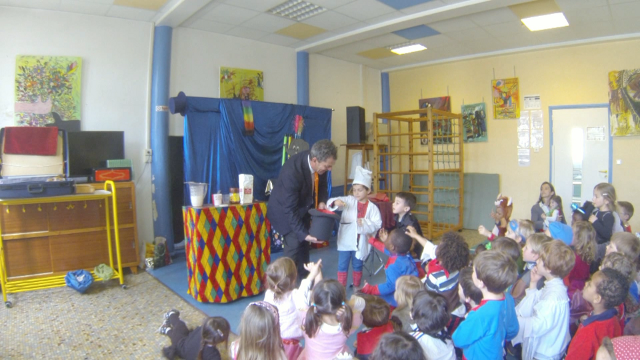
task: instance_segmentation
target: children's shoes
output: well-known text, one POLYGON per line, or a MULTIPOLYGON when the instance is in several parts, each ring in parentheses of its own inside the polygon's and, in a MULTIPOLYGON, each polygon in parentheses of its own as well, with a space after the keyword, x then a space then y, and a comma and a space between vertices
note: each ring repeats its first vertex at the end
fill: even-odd
POLYGON ((158 331, 160 334, 167 335, 169 331, 170 330, 172 329, 170 324, 169 324, 167 320, 165 320, 165 322, 159 327, 158 331))
POLYGON ((172 314, 177 314, 175 315, 180 316, 180 312, 177 310, 173 309, 164 314, 164 319, 168 320, 169 318, 172 314))

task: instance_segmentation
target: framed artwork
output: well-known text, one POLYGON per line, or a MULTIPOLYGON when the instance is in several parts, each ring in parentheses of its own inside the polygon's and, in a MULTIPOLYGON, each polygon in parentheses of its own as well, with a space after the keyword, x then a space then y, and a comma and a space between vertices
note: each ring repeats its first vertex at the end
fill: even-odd
MULTIPOLYGON (((442 136, 452 135, 451 120, 434 120, 433 129, 434 143, 438 143, 451 142, 451 138, 442 138, 442 136)), ((451 107, 450 96, 444 96, 440 97, 419 99, 419 109, 431 107, 438 110, 449 112, 451 111, 451 107)), ((427 122, 421 120, 420 125, 420 132, 426 132, 428 127, 427 122)), ((425 134, 421 134, 420 144, 424 145, 428 145, 428 136, 425 134)), ((425 115, 421 115, 421 117, 427 117, 426 113, 425 115)))
POLYGON ((248 100, 255 100, 264 101, 263 78, 263 71, 243 69, 236 68, 221 67, 220 70, 220 98, 248 100))
POLYGON ((486 121, 486 107, 484 102, 482 103, 470 104, 461 106, 461 110, 463 122, 463 127, 464 131, 463 136, 463 140, 465 143, 470 142, 487 142, 488 140, 486 121))
POLYGON ((613 71, 609 72, 609 97, 611 128, 611 136, 635 136, 640 135, 640 68, 631 70, 613 71))
POLYGON ((518 119, 520 115, 519 86, 518 78, 510 78, 504 79, 492 80, 492 93, 494 113, 494 119, 518 119))
POLYGON ((15 90, 15 123, 20 126, 43 126, 57 121, 80 120, 81 112, 81 80, 82 58, 78 57, 50 56, 17 56, 16 61, 15 90))

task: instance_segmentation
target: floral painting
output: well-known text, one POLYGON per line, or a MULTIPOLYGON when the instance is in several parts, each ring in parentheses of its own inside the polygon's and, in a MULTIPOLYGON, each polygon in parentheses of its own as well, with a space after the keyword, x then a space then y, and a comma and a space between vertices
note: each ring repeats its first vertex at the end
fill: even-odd
POLYGON ((609 73, 609 98, 611 122, 611 136, 635 136, 640 135, 640 68, 631 70, 613 71, 609 73))
POLYGON ((263 71, 234 68, 222 67, 220 69, 220 98, 238 99, 247 100, 256 100, 263 101, 264 99, 263 80, 263 71))
POLYGON ((43 126, 57 121, 72 120, 80 120, 81 110, 81 77, 82 59, 78 57, 44 56, 17 56, 16 63, 15 92, 15 121, 18 126, 43 126))
POLYGON ((461 109, 462 113, 463 127, 464 128, 463 139, 464 143, 471 142, 484 142, 488 141, 486 119, 485 102, 473 104, 462 105, 461 109))
POLYGON ((519 83, 518 78, 510 78, 506 79, 492 80, 492 86, 494 115, 494 119, 519 119, 520 115, 519 88, 519 83))

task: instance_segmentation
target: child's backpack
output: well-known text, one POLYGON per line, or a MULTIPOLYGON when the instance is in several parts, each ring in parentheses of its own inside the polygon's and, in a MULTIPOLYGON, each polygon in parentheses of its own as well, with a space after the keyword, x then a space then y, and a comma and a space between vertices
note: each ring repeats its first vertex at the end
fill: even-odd
POLYGON ((72 288, 81 293, 84 293, 93 282, 93 276, 89 271, 85 270, 77 270, 68 272, 65 276, 65 281, 66 285, 72 288))

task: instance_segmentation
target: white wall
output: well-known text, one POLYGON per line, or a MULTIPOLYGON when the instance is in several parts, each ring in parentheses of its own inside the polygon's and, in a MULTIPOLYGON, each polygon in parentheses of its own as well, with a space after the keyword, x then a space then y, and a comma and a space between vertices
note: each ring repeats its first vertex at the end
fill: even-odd
POLYGON ((132 160, 137 183, 136 198, 139 240, 148 241, 153 239, 151 214, 150 169, 143 170, 143 151, 146 146, 147 116, 147 91, 149 80, 149 58, 152 29, 151 23, 86 15, 40 10, 0 7, 0 110, 0 127, 14 126, 14 88, 16 55, 82 56, 82 101, 81 130, 98 131, 125 131, 125 156, 132 160))
MULTIPOLYGON (((148 147, 147 140, 148 85, 150 81, 150 57, 153 29, 151 23, 87 15, 28 9, 0 7, 0 104, 0 127, 13 125, 15 59, 17 55, 81 56, 83 60, 82 81, 82 130, 125 131, 125 157, 132 159, 137 182, 136 186, 138 231, 141 242, 153 241, 153 226, 151 214, 150 167, 144 168, 143 150, 148 147)), ((173 31, 170 88, 170 97, 183 90, 188 96, 219 97, 219 67, 224 66, 263 70, 265 79, 265 101, 287 103, 296 103, 296 54, 294 49, 249 40, 184 28, 178 28, 173 31)), ((372 112, 381 112, 380 87, 380 72, 363 66, 319 55, 310 55, 310 105, 335 109, 332 122, 332 138, 337 145, 346 143, 346 106, 363 106, 366 110, 366 120, 371 122, 372 112)), ((333 173, 333 184, 342 185, 344 181, 344 148, 340 148, 338 163, 333 173)), ((178 115, 170 115, 170 135, 183 135, 183 118, 178 115)), ((145 249, 140 246, 141 257, 145 249)))
POLYGON ((311 54, 309 62, 309 93, 311 106, 330 108, 335 110, 332 114, 332 140, 338 147, 338 159, 332 171, 332 183, 336 186, 344 185, 346 151, 344 146, 339 146, 347 143, 346 122, 346 107, 353 106, 360 106, 365 108, 365 118, 367 122, 371 122, 372 112, 381 112, 381 85, 380 72, 362 65, 351 63, 320 55, 311 54))
MULTIPOLYGON (((176 96, 181 90, 188 96, 219 98, 219 70, 221 66, 260 70, 264 72, 264 100, 269 102, 290 103, 296 104, 297 100, 296 89, 296 53, 294 49, 265 43, 187 28, 178 28, 173 31, 170 96, 176 96)), ((177 136, 183 136, 183 117, 178 114, 171 115, 170 126, 170 135, 177 136)))

